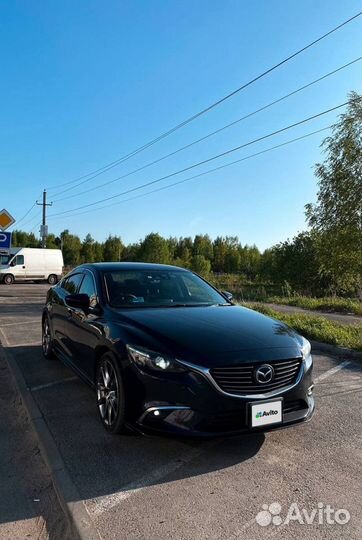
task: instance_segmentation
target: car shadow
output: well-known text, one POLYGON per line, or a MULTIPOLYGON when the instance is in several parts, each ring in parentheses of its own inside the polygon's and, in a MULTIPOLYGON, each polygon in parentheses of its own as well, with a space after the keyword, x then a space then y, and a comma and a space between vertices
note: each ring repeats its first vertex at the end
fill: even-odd
POLYGON ((76 377, 72 371, 57 360, 44 360, 39 346, 20 346, 8 348, 6 353, 15 360, 25 379, 28 387, 46 422, 73 481, 82 499, 93 499, 120 492, 129 491, 145 486, 160 484, 209 473, 215 471, 228 468, 252 458, 260 450, 265 438, 262 433, 204 440, 186 439, 135 434, 121 435, 116 436, 108 433, 103 427, 98 417, 93 390, 76 377))

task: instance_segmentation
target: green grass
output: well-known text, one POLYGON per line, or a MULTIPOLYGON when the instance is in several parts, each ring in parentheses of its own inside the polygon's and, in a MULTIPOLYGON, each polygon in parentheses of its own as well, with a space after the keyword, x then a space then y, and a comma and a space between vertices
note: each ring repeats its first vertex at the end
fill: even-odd
POLYGON ((284 322, 288 325, 307 338, 318 341, 338 346, 345 347, 357 350, 362 350, 362 324, 352 325, 346 325, 333 321, 328 320, 324 317, 305 314, 293 314, 281 313, 274 310, 267 306, 253 303, 246 302, 242 304, 266 315, 284 322))
POLYGON ((314 298, 310 297, 300 296, 285 297, 273 296, 264 300, 265 302, 279 304, 295 306, 307 309, 329 312, 352 313, 358 315, 362 315, 362 303, 356 299, 335 297, 314 298))

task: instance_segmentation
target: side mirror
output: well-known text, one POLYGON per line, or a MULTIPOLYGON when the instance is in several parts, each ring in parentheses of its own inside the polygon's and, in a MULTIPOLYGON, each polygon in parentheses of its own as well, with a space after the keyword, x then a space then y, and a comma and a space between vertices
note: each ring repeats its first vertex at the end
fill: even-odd
POLYGON ((90 303, 88 294, 70 294, 65 297, 65 301, 68 306, 81 309, 85 312, 89 310, 90 303))
POLYGON ((10 263, 10 267, 15 267, 16 265, 16 259, 13 259, 10 263))
POLYGON ((224 296, 227 300, 231 302, 233 298, 233 294, 230 292, 224 290, 222 291, 221 291, 224 296))

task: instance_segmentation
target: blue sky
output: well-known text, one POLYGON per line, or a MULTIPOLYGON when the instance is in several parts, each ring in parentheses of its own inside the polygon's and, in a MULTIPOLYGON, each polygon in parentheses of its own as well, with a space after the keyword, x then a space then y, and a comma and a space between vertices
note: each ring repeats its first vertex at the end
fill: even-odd
MULTIPOLYGON (((1 124, 0 137, 0 207, 5 207, 19 220, 47 186, 50 200, 56 199, 57 185, 75 179, 124 155, 194 114, 361 10, 360 2, 345 0, 302 1, 186 0, 113 1, 89 0, 3 1, 0 5, 0 52, 1 72, 0 99, 1 124)), ((262 250, 305 229, 304 204, 315 200, 316 188, 313 166, 321 157, 320 144, 326 133, 321 133, 296 143, 169 189, 87 214, 51 217, 56 213, 94 202, 159 177, 344 102, 349 91, 361 91, 362 61, 216 136, 152 167, 77 198, 76 193, 131 171, 180 147, 272 101, 360 56, 362 52, 362 21, 362 16, 279 69, 161 142, 86 184, 65 194, 74 197, 55 203, 49 211, 49 229, 56 234, 66 228, 83 237, 89 232, 99 241, 110 233, 121 235, 125 242, 136 241, 151 231, 167 236, 186 236, 206 232, 212 237, 219 235, 238 235, 242 243, 256 243, 262 250)), ((195 170, 195 174, 329 125, 337 118, 337 112, 326 116, 195 170)), ((36 206, 18 226, 37 231, 42 209, 36 206)), ((154 186, 159 187, 191 175, 187 173, 154 186)))

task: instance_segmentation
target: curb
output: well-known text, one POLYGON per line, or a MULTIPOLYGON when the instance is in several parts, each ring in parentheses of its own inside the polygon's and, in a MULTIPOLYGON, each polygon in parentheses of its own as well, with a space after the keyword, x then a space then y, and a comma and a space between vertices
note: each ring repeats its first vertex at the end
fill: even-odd
POLYGON ((312 353, 318 352, 330 354, 339 358, 351 359, 353 360, 362 361, 362 352, 347 348, 332 345, 321 342, 311 340, 312 349, 312 353))
POLYGON ((101 537, 90 517, 81 498, 77 488, 72 481, 52 435, 44 418, 29 390, 15 358, 10 351, 6 351, 0 344, 0 354, 4 359, 9 369, 30 421, 30 423, 36 435, 41 454, 51 476, 57 497, 69 524, 72 540, 101 540, 101 537))

